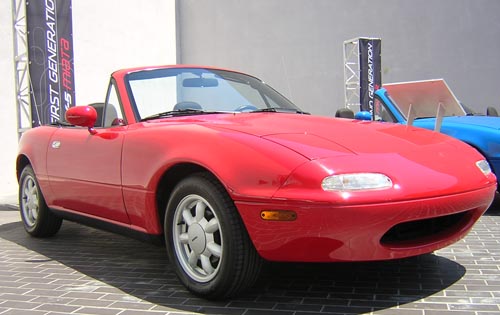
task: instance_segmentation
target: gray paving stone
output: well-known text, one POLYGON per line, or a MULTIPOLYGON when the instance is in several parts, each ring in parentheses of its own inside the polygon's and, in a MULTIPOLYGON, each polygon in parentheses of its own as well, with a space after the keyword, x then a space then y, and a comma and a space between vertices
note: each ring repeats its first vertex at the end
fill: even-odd
POLYGON ((97 300, 93 299, 77 298, 68 303, 69 305, 91 307, 96 307, 105 308, 112 304, 112 302, 111 301, 97 300))
POLYGON ((45 311, 30 310, 22 309, 9 309, 4 312, 5 313, 0 313, 2 315, 47 315, 47 312, 45 311))
POLYGON ((49 312, 56 312, 68 314, 72 313, 81 308, 81 307, 65 305, 63 304, 42 304, 35 309, 36 310, 37 310, 49 312))
POLYGON ((122 312, 121 311, 120 315, 171 315, 175 314, 167 311, 146 311, 140 310, 142 311, 134 310, 126 310, 122 312))
POLYGON ((292 311, 286 311, 268 310, 254 310, 252 309, 245 312, 245 315, 292 315, 295 313, 292 311))
POLYGON ((49 284, 39 283, 19 282, 20 285, 22 285, 21 288, 37 289, 46 290, 55 290, 61 286, 59 285, 53 284, 53 282, 52 282, 49 284))
POLYGON ((291 303, 287 304, 282 304, 278 303, 275 307, 276 310, 285 310, 294 311, 315 312, 319 312, 321 311, 323 307, 322 305, 298 304, 291 303))
POLYGON ((476 315, 476 312, 474 311, 464 311, 446 310, 438 310, 440 311, 432 310, 425 310, 424 313, 424 315, 476 315))
POLYGON ((5 294, 0 294, 0 302, 1 300, 14 301, 27 301, 25 302, 32 300, 36 298, 36 296, 31 295, 27 295, 11 294, 7 293, 5 294))
POLYGON ((155 304, 143 302, 145 303, 137 302, 130 302, 118 301, 113 303, 109 306, 112 308, 116 308, 130 310, 149 310, 153 308, 155 304))
POLYGON ((66 293, 62 296, 65 298, 69 298, 88 299, 94 299, 96 300, 100 299, 106 295, 107 294, 102 293, 84 292, 77 292, 74 291, 66 293))
POLYGON ((390 308, 392 309, 381 310, 376 312, 377 315, 422 315, 424 314, 424 310, 407 309, 395 308, 390 308))
POLYGON ((476 304, 462 303, 460 304, 448 304, 448 308, 451 310, 472 310, 480 312, 481 311, 499 311, 500 313, 500 309, 498 305, 494 304, 476 304))
POLYGON ((0 304, 1 308, 2 307, 13 309, 32 310, 36 308, 39 304, 31 302, 22 301, 16 300, 5 300, 4 302, 0 304))
POLYGON ((431 310, 448 310, 448 306, 446 303, 430 302, 425 302, 419 301, 417 302, 409 303, 402 305, 399 306, 399 308, 404 309, 412 309, 431 310))
POLYGON ((124 310, 120 309, 108 308, 107 306, 106 308, 100 307, 82 307, 74 312, 74 314, 78 314, 99 315, 116 315, 122 312, 124 310))
POLYGON ((66 305, 75 300, 76 299, 70 298, 54 297, 44 296, 40 296, 35 299, 31 300, 31 302, 39 304, 45 304, 45 303, 49 304, 66 305))

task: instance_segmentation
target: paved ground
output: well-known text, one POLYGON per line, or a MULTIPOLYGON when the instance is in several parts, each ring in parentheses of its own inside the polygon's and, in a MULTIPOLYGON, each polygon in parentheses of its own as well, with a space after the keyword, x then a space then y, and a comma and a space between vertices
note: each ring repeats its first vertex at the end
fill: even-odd
POLYGON ((0 205, 0 314, 46 315, 69 314, 137 315, 142 314, 230 314, 253 315, 267 314, 286 315, 353 314, 483 315, 500 314, 500 206, 489 210, 466 239, 452 246, 429 255, 395 261, 371 263, 301 264, 278 264, 269 266, 258 283, 251 291, 239 298, 222 302, 212 302, 194 297, 179 284, 162 248, 72 223, 66 222, 57 236, 47 239, 32 239, 23 231, 15 205, 0 205))

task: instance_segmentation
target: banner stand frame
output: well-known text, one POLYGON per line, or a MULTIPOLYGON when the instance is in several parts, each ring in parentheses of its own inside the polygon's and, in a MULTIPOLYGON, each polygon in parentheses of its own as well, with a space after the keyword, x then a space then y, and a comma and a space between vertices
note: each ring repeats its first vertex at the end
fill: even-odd
POLYGON ((26 0, 12 0, 13 43, 13 61, 15 81, 16 108, 18 139, 21 137, 22 133, 32 127, 31 105, 30 96, 31 82, 28 68, 29 68, 28 48, 27 39, 26 10, 26 0))

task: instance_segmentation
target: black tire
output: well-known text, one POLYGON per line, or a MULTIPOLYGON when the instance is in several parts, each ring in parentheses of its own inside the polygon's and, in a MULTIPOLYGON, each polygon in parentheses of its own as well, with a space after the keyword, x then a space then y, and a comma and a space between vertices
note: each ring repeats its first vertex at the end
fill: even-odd
POLYGON ((175 188, 167 205, 164 226, 167 251, 169 259, 178 277, 184 286, 194 294, 210 299, 223 299, 236 295, 254 284, 260 272, 262 261, 251 242, 236 208, 233 202, 221 184, 209 174, 199 173, 182 180, 175 188))
POLYGON ((19 180, 19 205, 21 218, 26 232, 35 237, 47 237, 52 236, 58 232, 62 223, 62 219, 58 217, 49 210, 46 204, 33 170, 31 166, 29 165, 24 167, 19 180))

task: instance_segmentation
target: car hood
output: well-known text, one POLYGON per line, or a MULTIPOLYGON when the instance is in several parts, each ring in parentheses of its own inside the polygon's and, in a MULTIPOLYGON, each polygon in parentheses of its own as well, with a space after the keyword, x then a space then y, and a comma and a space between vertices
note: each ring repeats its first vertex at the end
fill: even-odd
POLYGON ((275 113, 252 113, 244 114, 229 115, 214 123, 213 127, 251 134, 285 146, 310 159, 315 159, 353 154, 393 153, 397 152, 401 153, 421 150, 425 147, 432 148, 438 144, 452 149, 457 145, 457 141, 438 133, 432 133, 423 129, 403 126, 396 124, 384 124, 365 121, 304 115, 275 113))
MULTIPOLYGON (((228 142, 220 141, 223 145, 236 145, 232 156, 237 157, 241 154, 250 155, 254 154, 257 167, 265 170, 267 166, 258 163, 262 158, 262 153, 270 157, 277 165, 284 166, 291 172, 274 182, 281 182, 282 188, 275 192, 272 198, 324 201, 324 191, 319 189, 311 191, 310 187, 319 188, 322 178, 330 175, 356 172, 383 173, 391 178, 396 188, 386 192, 382 195, 376 190, 369 193, 363 192, 355 202, 366 203, 393 200, 402 200, 411 198, 437 196, 480 188, 494 183, 494 178, 485 176, 475 164, 484 157, 464 143, 443 134, 415 127, 398 124, 282 113, 238 113, 234 114, 217 114, 165 119, 161 125, 182 124, 196 125, 194 136, 199 136, 201 132, 206 133, 208 141, 219 141, 218 139, 232 139, 228 142), (295 152, 296 159, 292 155, 286 156, 287 152, 295 152), (274 146, 269 146, 270 142, 286 150, 274 146)), ((331 194, 329 198, 339 203, 343 197, 331 194)), ((241 195, 251 195, 240 187, 236 194, 241 195)), ((220 150, 211 143, 210 148, 220 150)), ((237 178, 253 177, 251 175, 241 176, 237 178)), ((230 182, 235 176, 227 176, 230 182)), ((239 186, 229 183, 230 188, 239 186)), ((241 169, 249 171, 243 165, 241 169)), ((210 150, 204 149, 207 155, 210 150)), ((206 167, 213 170, 217 167, 206 167)))
MULTIPOLYGON (((485 128, 500 129, 500 117, 488 116, 455 116, 453 117, 444 117, 442 123, 444 126, 449 125, 456 125, 454 124, 463 125, 476 126, 485 128)), ((430 124, 434 125, 436 118, 425 118, 423 119, 416 119, 414 125, 417 126, 430 124)))

